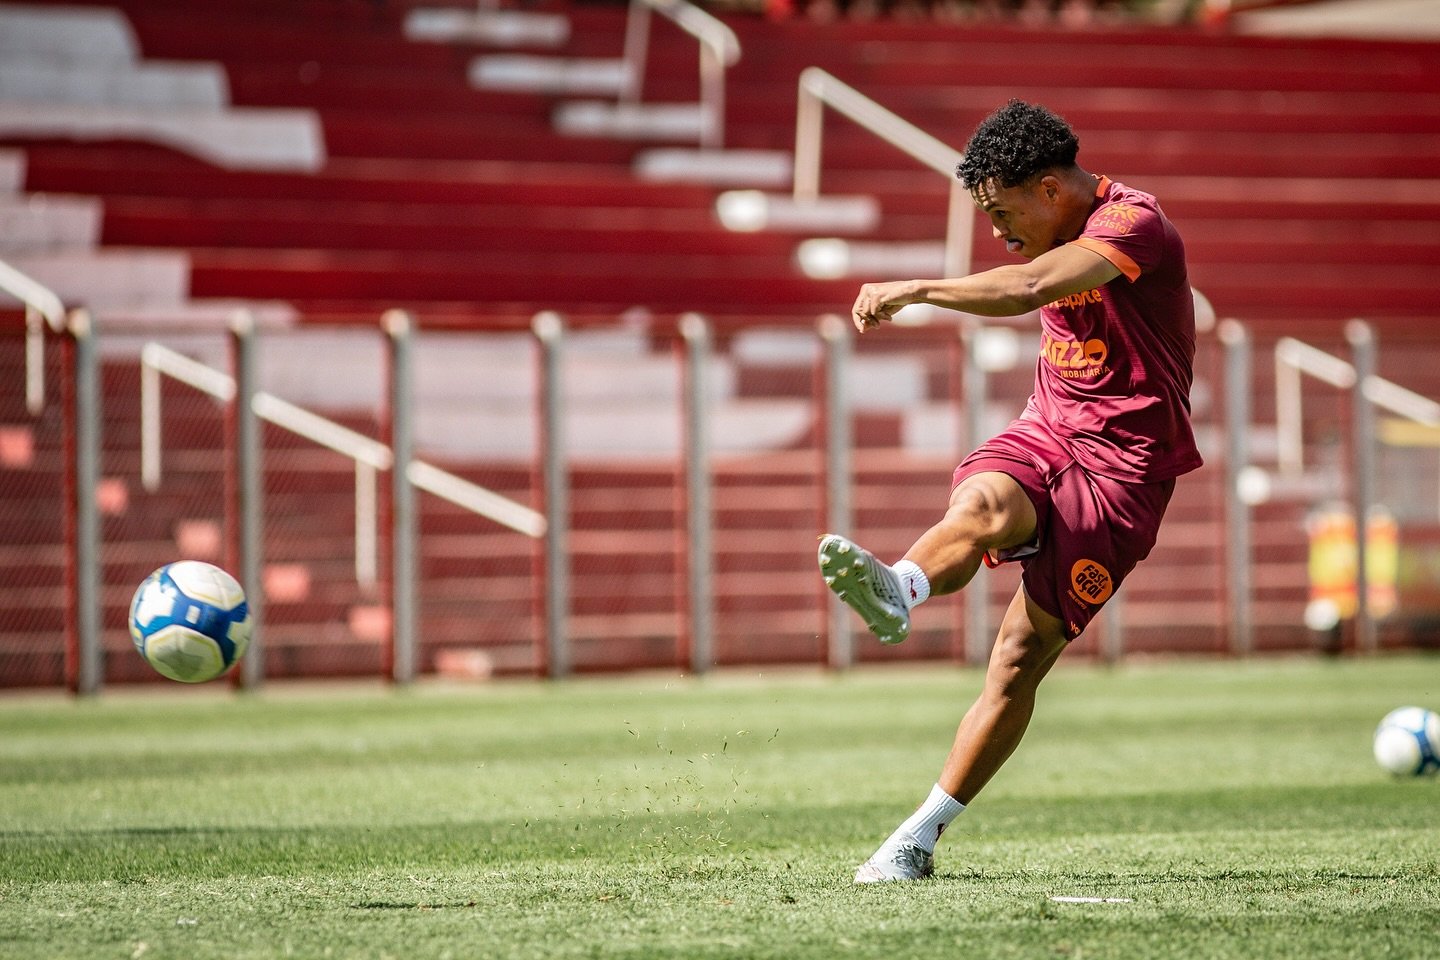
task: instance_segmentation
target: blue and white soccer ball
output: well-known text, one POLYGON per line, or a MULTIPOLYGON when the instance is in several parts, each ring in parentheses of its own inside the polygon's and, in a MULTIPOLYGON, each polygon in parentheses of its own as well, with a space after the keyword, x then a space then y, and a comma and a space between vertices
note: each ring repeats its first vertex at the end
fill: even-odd
POLYGON ((129 628, 138 653, 156 670, 166 678, 188 683, 206 682, 222 675, 244 655, 251 638, 251 619, 244 591, 232 576, 216 566, 198 561, 179 561, 157 569, 140 585, 130 607, 129 628))
POLYGON ((1374 734, 1373 749, 1375 758, 1382 767, 1393 774, 1416 776, 1433 773, 1440 769, 1440 715, 1422 707, 1408 706, 1394 709, 1382 719, 1374 734))

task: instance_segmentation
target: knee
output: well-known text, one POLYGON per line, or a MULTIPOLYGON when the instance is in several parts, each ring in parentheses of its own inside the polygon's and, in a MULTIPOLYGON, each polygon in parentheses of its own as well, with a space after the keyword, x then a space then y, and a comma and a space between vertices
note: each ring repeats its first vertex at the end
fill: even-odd
POLYGON ((986 678, 986 686, 992 695, 1008 699, 1032 695, 1065 646, 1064 638, 1045 638, 1030 630, 1008 630, 1002 628, 991 657, 986 678))
POLYGON ((991 485, 984 483, 964 483, 954 491, 947 513, 947 519, 954 525, 965 530, 975 541, 983 546, 990 546, 1002 537, 1011 524, 1009 513, 1000 495, 991 485))

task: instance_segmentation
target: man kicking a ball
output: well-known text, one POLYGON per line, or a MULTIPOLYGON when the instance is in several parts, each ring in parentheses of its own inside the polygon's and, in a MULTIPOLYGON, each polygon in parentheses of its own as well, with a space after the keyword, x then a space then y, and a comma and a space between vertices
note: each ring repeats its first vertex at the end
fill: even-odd
POLYGON ((1019 744, 1033 711, 1036 688, 1069 641, 1079 635, 1136 564, 1150 552, 1177 477, 1201 465, 1188 417, 1194 343, 1193 303, 1182 241, 1154 198, 1077 166, 1078 139, 1065 122, 1045 109, 1016 100, 987 116, 968 143, 957 174, 1009 252, 1028 260, 960 278, 864 284, 853 307, 853 321, 861 332, 877 327, 908 303, 927 303, 982 316, 1013 316, 1040 309, 1042 335, 1033 394, 1020 418, 968 456, 956 469, 947 512, 892 567, 841 535, 823 536, 818 559, 825 582, 887 644, 906 639, 913 609, 933 594, 956 592, 970 581, 981 563, 1021 562, 1023 580, 1000 625, 981 693, 959 724, 953 745, 931 795, 856 872, 856 883, 919 879, 933 873, 933 851, 941 833, 987 783, 1019 744))

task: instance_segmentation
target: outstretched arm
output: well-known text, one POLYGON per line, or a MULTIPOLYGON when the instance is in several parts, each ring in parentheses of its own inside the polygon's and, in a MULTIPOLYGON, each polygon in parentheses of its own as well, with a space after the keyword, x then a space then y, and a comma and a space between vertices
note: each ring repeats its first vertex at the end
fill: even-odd
POLYGON ((1121 270, 1098 253, 1075 244, 1064 244, 1024 264, 1008 264, 965 277, 949 279, 896 281, 863 284, 852 309, 852 320, 860 333, 891 319, 898 309, 911 303, 927 303, 976 315, 1000 317, 1020 315, 1068 295, 1094 289, 1121 275, 1121 270))

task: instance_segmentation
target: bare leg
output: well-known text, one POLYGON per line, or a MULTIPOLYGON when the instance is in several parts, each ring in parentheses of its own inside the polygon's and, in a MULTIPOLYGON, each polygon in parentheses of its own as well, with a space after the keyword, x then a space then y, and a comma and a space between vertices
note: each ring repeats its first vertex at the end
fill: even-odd
MULTIPOLYGON (((923 804, 856 870, 856 883, 917 880, 933 873, 933 850, 941 832, 1002 766, 1021 741, 1032 714, 1036 688, 1067 643, 1063 624, 1031 602, 1020 588, 1011 602, 993 651, 983 691, 962 720, 937 785, 923 804)), ((1037 523, 1035 508, 1019 483, 1005 473, 987 472, 969 477, 954 490, 945 517, 919 537, 905 557, 924 571, 933 594, 959 591, 973 578, 986 551, 1023 545, 1035 538, 1037 523)), ((863 584, 851 571, 861 566, 822 542, 821 563, 833 590, 865 617, 882 641, 908 633, 908 612, 897 618, 891 611, 891 601, 861 605, 845 592, 863 584)), ((863 554, 864 571, 874 571, 872 555, 863 554)))
MULTIPOLYGON (((1011 755, 1023 737, 1033 711, 1035 690, 1067 643, 1063 623, 1034 604, 1020 588, 1009 606, 990 659, 983 691, 962 720, 938 784, 954 797, 967 805, 1011 755)), ((1037 520, 1034 506, 1019 484, 1006 473, 988 472, 971 475, 954 490, 945 516, 918 539, 904 557, 919 565, 929 579, 932 594, 953 593, 972 580, 986 551, 1023 545, 1035 537, 1037 520)))
POLYGON ((933 874, 933 848, 947 825, 968 805, 1019 745, 1032 715, 1036 688, 1066 645, 1062 623, 1038 608, 1020 588, 1012 601, 993 651, 983 691, 961 721, 949 755, 935 787, 919 808, 856 870, 856 883, 918 880, 933 874))
POLYGON ((904 556, 925 571, 933 595, 955 592, 965 586, 974 576, 987 550, 1014 547, 1028 542, 1034 537, 1037 520, 1034 506, 1018 483, 1010 476, 997 472, 985 472, 969 477, 953 490, 945 517, 921 536, 904 556))
POLYGON ((1063 623, 1034 604, 1020 587, 1007 611, 988 665, 984 688, 962 720, 938 782, 943 790, 968 805, 1019 745, 1033 713, 1036 689, 1067 644, 1063 623))

